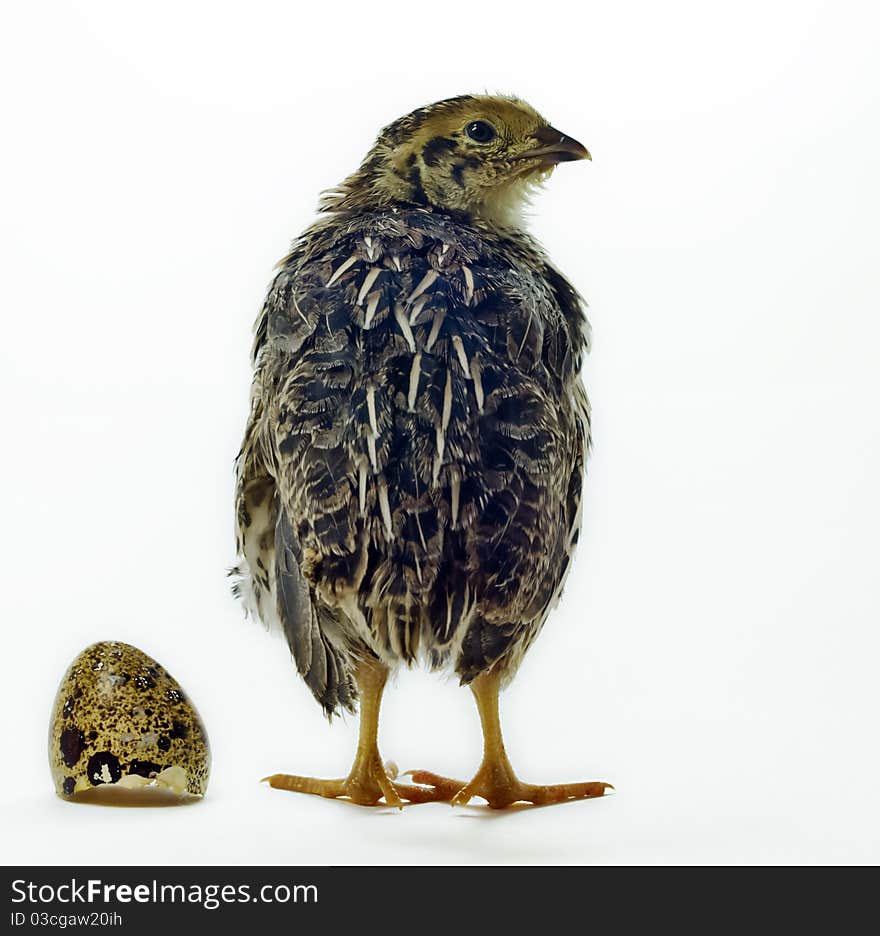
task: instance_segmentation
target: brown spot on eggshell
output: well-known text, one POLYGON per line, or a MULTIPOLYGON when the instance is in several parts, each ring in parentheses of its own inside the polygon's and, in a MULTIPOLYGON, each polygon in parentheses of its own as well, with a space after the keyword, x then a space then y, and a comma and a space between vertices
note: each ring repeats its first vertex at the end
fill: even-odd
POLYGON ((60 736, 59 747, 64 764, 68 767, 73 767, 80 758, 83 749, 85 744, 85 737, 82 731, 75 727, 71 728, 69 727, 63 729, 60 736))
POLYGON ((65 798, 93 802, 105 802, 87 791, 119 787, 120 796, 112 798, 115 804, 124 805, 130 792, 132 805, 142 805, 155 792, 156 804, 171 804, 183 797, 205 795, 210 769, 210 753, 206 733, 199 714, 176 680, 157 662, 137 648, 121 642, 103 641, 84 649, 71 664, 63 678, 52 711, 49 742, 50 766, 57 793, 65 798))

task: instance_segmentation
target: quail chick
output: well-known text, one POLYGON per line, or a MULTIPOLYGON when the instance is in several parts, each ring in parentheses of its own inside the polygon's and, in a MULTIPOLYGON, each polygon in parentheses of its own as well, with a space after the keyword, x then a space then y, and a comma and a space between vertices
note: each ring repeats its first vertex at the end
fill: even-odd
POLYGON ((602 795, 608 784, 594 782, 539 786, 519 781, 504 751, 498 709, 499 690, 510 681, 559 596, 578 537, 582 483, 590 430, 588 402, 579 374, 589 335, 581 298, 522 227, 521 210, 532 191, 561 162, 591 158, 582 144, 556 130, 523 100, 495 96, 459 96, 416 110, 385 128, 357 171, 323 198, 320 219, 300 236, 280 266, 255 326, 252 408, 237 466, 237 592, 256 617, 284 632, 301 677, 328 715, 360 705, 360 741, 349 777, 335 781, 280 774, 267 778, 272 787, 347 799, 365 805, 443 800, 462 805, 477 795, 498 809, 516 802, 543 804, 602 795), (381 763, 377 741, 380 701, 389 671, 418 660, 435 669, 451 668, 475 695, 484 735, 483 763, 468 783, 417 770, 408 784, 394 781, 381 763))

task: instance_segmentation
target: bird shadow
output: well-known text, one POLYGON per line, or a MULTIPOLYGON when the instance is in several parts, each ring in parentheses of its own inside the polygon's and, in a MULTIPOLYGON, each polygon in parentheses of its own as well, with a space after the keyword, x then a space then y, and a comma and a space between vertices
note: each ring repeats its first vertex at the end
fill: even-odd
POLYGON ((403 810, 389 805, 381 801, 373 806, 366 806, 355 803, 347 797, 312 797, 330 804, 336 804, 337 808, 350 809, 355 806, 365 817, 384 817, 398 815, 401 811, 409 811, 415 807, 442 806, 453 811, 454 818, 484 821, 496 821, 503 820, 556 806, 567 806, 590 799, 603 799, 616 795, 612 792, 601 797, 575 798, 557 803, 549 803, 537 805, 525 802, 515 803, 503 808, 493 808, 486 804, 480 803, 456 806, 444 801, 415 802, 403 801, 403 810))
MULTIPOLYGON (((463 806, 453 807, 456 819, 471 819, 485 821, 494 821, 508 819, 515 816, 523 815, 553 807, 566 806, 592 799, 602 799, 613 796, 614 792, 598 797, 574 798, 556 803, 534 804, 526 802, 517 802, 502 808, 492 808, 487 804, 468 804, 463 806)), ((404 808, 428 804, 414 803, 404 803, 404 808)))

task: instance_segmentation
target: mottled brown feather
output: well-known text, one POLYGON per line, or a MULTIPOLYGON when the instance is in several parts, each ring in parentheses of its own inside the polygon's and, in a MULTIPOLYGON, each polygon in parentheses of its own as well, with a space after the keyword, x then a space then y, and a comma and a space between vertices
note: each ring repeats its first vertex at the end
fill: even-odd
MULTIPOLYGON (((581 299, 528 234, 475 216, 419 203, 416 197, 378 206, 329 202, 330 212, 301 236, 280 266, 255 327, 253 407, 237 467, 238 589, 257 616, 284 631, 300 672, 327 713, 354 706, 353 666, 359 657, 376 656, 392 667, 424 659, 433 667, 451 666, 466 683, 493 666, 509 679, 559 595, 577 541, 583 473, 590 433, 588 403, 578 372, 589 337, 581 299)), ((453 149, 429 138, 424 153, 433 165, 453 149)), ((393 126, 384 132, 389 140, 408 129, 393 126)), ((409 122, 423 132, 419 114, 409 122)))

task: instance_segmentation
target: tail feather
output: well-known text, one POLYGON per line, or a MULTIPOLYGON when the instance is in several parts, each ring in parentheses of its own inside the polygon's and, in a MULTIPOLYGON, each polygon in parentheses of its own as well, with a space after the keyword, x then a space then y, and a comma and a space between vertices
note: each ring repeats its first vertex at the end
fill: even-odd
POLYGON ((298 671, 329 717, 341 707, 353 712, 356 693, 348 655, 328 640, 309 587, 301 571, 301 550, 294 530, 283 509, 279 509, 275 532, 275 575, 277 611, 298 671))

